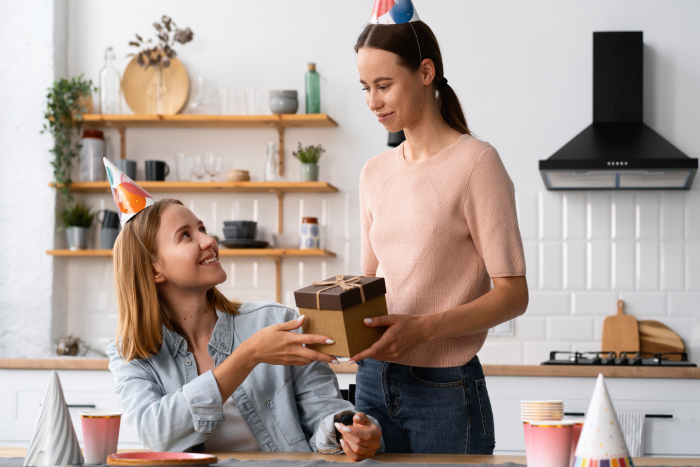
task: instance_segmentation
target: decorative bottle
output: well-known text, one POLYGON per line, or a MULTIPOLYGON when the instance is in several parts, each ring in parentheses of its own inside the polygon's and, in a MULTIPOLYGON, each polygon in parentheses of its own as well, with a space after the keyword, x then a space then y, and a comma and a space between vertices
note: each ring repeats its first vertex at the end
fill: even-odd
POLYGON ((116 59, 113 47, 108 47, 105 52, 105 64, 100 73, 100 101, 102 114, 121 114, 121 77, 116 65, 116 59))
POLYGON ((268 144, 267 154, 267 158, 265 170, 265 182, 273 182, 278 180, 279 163, 278 158, 278 153, 275 142, 271 141, 268 144))
POLYGON ((316 114, 320 113, 320 79, 319 75, 316 71, 316 67, 315 63, 308 63, 308 71, 305 78, 306 86, 306 114, 316 114))

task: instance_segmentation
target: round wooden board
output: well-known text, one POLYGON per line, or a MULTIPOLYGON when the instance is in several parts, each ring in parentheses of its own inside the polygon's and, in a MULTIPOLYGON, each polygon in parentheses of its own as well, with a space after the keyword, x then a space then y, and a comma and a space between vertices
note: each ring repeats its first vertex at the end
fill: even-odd
POLYGON ((135 452, 112 454, 107 457, 107 464, 115 466, 132 467, 161 466, 181 466, 208 465, 217 463, 218 459, 216 455, 193 453, 157 452, 135 452))
MULTIPOLYGON (((135 56, 126 67, 122 82, 122 89, 125 100, 135 114, 148 114, 148 90, 156 70, 152 67, 145 69, 139 65, 135 56)), ((163 69, 164 81, 169 95, 167 111, 162 115, 170 115, 177 114, 182 108, 187 100, 189 88, 189 79, 183 63, 176 58, 171 60, 170 66, 163 69)))

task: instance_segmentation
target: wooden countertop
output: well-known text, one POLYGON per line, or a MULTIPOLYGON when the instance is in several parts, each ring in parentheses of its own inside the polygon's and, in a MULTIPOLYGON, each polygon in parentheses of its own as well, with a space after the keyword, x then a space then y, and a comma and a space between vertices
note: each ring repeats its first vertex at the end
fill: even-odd
MULTIPOLYGON (((381 462, 392 463, 396 462, 411 463, 440 464, 502 464, 508 462, 525 465, 526 461, 525 456, 497 455, 493 456, 481 455, 439 455, 417 454, 379 454, 372 459, 381 462)), ((209 454, 214 454, 221 460, 231 458, 242 460, 264 460, 279 459, 303 461, 308 460, 323 460, 337 462, 353 462, 344 455, 327 455, 315 453, 279 452, 235 452, 213 451, 209 454)), ((659 458, 645 457, 632 459, 635 466, 693 466, 700 467, 700 458, 659 458)), ((0 457, 24 457, 26 453, 26 448, 0 447, 0 457)), ((119 450, 119 452, 132 452, 137 450, 119 450)))
MULTIPOLYGON (((700 367, 620 367, 588 366, 545 365, 484 365, 483 369, 486 376, 526 376, 549 377, 595 377, 601 372, 605 377, 632 378, 651 378, 700 379, 700 367)), ((69 370, 108 370, 108 359, 93 359, 78 357, 55 357, 40 359, 0 359, 0 369, 46 369, 69 370)), ((338 365, 330 365, 336 373, 357 373, 357 366, 353 364, 342 363, 338 365)))

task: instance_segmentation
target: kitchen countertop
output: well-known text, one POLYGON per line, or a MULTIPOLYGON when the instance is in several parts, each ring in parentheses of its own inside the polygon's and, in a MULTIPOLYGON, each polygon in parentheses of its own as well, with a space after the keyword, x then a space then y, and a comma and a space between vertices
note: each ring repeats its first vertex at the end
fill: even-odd
MULTIPOLYGON (((526 456, 500 455, 491 456, 485 455, 444 455, 422 454, 378 454, 373 459, 377 461, 390 463, 397 462, 411 463, 450 464, 502 464, 508 462, 526 465, 526 456)), ((282 452, 239 452, 213 451, 208 453, 216 455, 220 460, 231 458, 242 460, 263 460, 280 459, 301 461, 312 460, 323 460, 337 462, 352 462, 346 455, 327 455, 316 453, 282 452)), ((659 458, 645 457, 632 459, 635 466, 695 466, 700 467, 700 458, 659 458)), ((24 457, 26 453, 26 448, 0 447, 0 457, 24 457)), ((119 452, 133 452, 138 450, 119 450, 119 452)))
MULTIPOLYGON (((634 378, 700 379, 700 367, 630 367, 584 366, 556 365, 483 365, 484 375, 489 376, 527 376, 550 377, 595 377, 601 372, 605 377, 634 378)), ((108 370, 108 360, 77 357, 56 357, 40 359, 0 359, 0 369, 46 369, 69 370, 108 370)), ((330 365, 336 373, 357 373, 357 366, 353 364, 342 363, 338 365, 330 365)))

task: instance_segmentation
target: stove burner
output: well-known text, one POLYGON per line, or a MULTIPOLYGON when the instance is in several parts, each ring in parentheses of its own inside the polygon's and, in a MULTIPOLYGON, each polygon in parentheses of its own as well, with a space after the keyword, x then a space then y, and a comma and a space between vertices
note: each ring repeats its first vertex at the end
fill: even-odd
POLYGON ((635 353, 621 352, 619 356, 614 352, 603 351, 601 352, 578 352, 552 351, 550 354, 550 359, 542 363, 542 365, 603 365, 626 366, 665 366, 696 367, 697 365, 688 361, 687 353, 645 353, 639 352, 635 353), (679 356, 681 360, 668 360, 673 356, 679 356))

